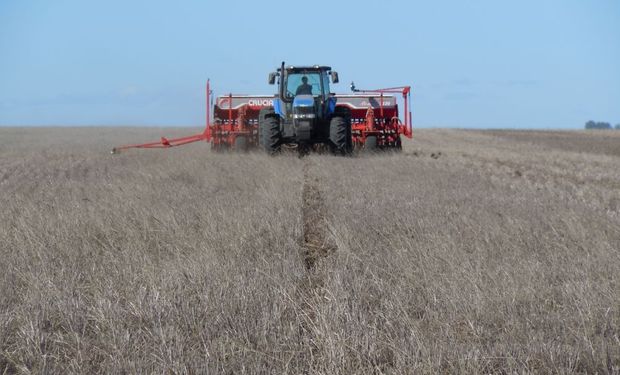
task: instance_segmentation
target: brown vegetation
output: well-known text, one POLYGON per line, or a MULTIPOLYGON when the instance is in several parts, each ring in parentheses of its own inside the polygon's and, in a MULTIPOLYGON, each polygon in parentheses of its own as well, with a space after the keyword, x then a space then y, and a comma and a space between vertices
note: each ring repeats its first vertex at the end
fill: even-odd
POLYGON ((0 373, 327 373, 424 373, 453 372, 619 373, 620 363, 620 143, 602 141, 583 132, 561 133, 476 132, 449 130, 420 130, 401 153, 340 158, 324 155, 268 157, 262 154, 211 153, 203 143, 169 150, 136 150, 109 156, 109 148, 125 141, 148 139, 161 133, 158 129, 5 129, 0 132, 0 373))

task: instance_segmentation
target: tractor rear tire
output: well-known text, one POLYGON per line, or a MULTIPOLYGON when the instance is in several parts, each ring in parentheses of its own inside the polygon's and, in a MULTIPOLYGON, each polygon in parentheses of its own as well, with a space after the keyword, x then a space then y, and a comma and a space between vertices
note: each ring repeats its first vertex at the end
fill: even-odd
POLYGON ((262 145, 263 149, 268 153, 273 155, 280 151, 281 143, 281 138, 280 125, 278 120, 275 116, 271 115, 270 117, 269 115, 264 117, 262 121, 259 123, 260 133, 263 139, 259 141, 262 145))
POLYGON ((267 109, 268 108, 264 108, 259 111, 259 115, 258 122, 259 123, 258 130, 258 142, 260 149, 264 148, 264 141, 263 126, 260 125, 264 122, 265 116, 269 114, 269 113, 273 113, 273 110, 267 109))
POLYGON ((349 155, 352 151, 351 123, 346 117, 334 116, 330 122, 330 132, 329 139, 332 152, 337 155, 349 155))
POLYGON ((378 149, 377 141, 377 137, 375 136, 368 136, 365 141, 364 144, 364 152, 369 153, 373 153, 377 151, 378 149))
POLYGON ((246 152, 248 149, 248 141, 247 137, 243 136, 237 136, 234 141, 234 145, 233 147, 236 152, 246 152))

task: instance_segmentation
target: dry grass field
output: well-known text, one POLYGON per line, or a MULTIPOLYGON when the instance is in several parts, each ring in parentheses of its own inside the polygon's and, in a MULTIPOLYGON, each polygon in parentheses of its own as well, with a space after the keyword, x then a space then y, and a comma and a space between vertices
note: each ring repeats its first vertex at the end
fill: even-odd
POLYGON ((187 130, 89 128, 24 129, 0 128, 0 373, 192 373, 269 374, 552 373, 620 373, 620 132, 546 132, 419 130, 401 153, 341 158, 324 155, 268 157, 262 154, 211 153, 204 143, 167 150, 134 150, 111 156, 109 150, 120 143, 156 139, 161 134, 187 134, 187 130))

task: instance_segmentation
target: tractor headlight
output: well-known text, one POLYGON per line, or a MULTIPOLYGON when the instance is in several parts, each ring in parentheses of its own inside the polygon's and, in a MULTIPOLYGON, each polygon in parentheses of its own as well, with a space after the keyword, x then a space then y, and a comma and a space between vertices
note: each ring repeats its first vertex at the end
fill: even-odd
POLYGON ((295 106, 293 112, 293 118, 296 119, 314 119, 316 115, 314 106, 308 106, 304 105, 302 106, 295 106))
POLYGON ((300 113, 298 114, 293 114, 293 118, 296 119, 313 119, 316 117, 314 113, 302 114, 304 113, 300 113))

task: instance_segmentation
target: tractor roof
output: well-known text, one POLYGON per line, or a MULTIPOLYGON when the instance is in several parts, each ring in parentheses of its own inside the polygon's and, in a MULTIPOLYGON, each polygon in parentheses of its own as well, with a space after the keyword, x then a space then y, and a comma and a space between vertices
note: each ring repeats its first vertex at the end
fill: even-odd
MULTIPOLYGON (((285 69, 288 72, 313 71, 331 71, 331 67, 327 66, 315 65, 312 66, 286 66, 285 69)), ((281 71, 281 67, 276 70, 281 71)))

